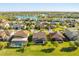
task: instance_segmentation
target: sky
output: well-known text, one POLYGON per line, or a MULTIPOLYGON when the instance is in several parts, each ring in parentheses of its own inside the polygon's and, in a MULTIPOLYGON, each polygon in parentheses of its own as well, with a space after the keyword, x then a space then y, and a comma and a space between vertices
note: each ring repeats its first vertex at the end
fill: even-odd
POLYGON ((78 13, 79 9, 79 3, 0 3, 0 11, 77 11, 78 13))

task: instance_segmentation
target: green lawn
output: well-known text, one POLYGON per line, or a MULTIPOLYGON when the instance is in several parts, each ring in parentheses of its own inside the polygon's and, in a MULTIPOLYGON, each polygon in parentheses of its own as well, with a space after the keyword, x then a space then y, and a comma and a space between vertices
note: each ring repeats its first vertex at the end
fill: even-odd
MULTIPOLYGON (((46 46, 38 45, 31 45, 25 48, 24 52, 19 51, 18 52, 19 48, 7 48, 0 50, 0 55, 3 56, 79 56, 79 48, 76 49, 71 51, 72 50, 69 51, 66 49, 63 51, 60 50, 63 48, 67 48, 70 47, 68 42, 66 42, 59 44, 56 48, 53 44, 50 46, 44 45, 46 46), (47 48, 51 48, 54 49, 50 52, 46 52, 43 50, 42 52, 42 49, 47 49, 47 48), (66 50, 66 51, 65 52, 65 50, 66 50)), ((46 50, 46 51, 47 51, 48 50, 46 50)))

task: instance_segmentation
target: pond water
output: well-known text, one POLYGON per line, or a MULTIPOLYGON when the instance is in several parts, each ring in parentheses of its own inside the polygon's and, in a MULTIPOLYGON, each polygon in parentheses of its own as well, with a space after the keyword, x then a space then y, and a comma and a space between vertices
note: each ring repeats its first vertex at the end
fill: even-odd
POLYGON ((25 19, 29 18, 35 20, 39 19, 38 18, 37 16, 14 16, 17 18, 25 19))

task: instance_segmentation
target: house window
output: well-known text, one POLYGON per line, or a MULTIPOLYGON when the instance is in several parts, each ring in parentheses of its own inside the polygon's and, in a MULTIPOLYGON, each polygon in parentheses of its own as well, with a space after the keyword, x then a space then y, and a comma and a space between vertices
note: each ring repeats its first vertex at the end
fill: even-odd
POLYGON ((11 47, 21 47, 23 42, 17 41, 16 42, 12 42, 11 45, 11 47))
POLYGON ((34 41, 36 42, 34 43, 38 43, 39 45, 39 43, 44 44, 44 39, 39 39, 34 41))

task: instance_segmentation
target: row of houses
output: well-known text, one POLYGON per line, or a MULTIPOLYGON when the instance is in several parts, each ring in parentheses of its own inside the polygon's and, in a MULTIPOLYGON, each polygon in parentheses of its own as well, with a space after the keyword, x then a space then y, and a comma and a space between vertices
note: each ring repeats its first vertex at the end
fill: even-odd
MULTIPOLYGON (((33 33, 32 40, 32 41, 36 44, 45 44, 48 40, 52 42, 53 41, 63 42, 64 41, 70 41, 68 40, 74 41, 78 39, 79 38, 78 34, 79 36, 79 31, 73 28, 67 28, 69 29, 65 29, 64 33, 57 31, 59 32, 50 32, 47 36, 46 33, 44 31, 40 31, 33 33)), ((18 31, 12 30, 4 30, 6 31, 2 30, 0 32, 0 41, 5 41, 9 42, 9 47, 21 47, 23 44, 27 44, 29 41, 30 40, 32 39, 27 38, 30 36, 30 31, 24 30, 16 30, 18 31)))
MULTIPOLYGON (((51 21, 49 21, 45 18, 44 20, 44 18, 40 20, 40 18, 37 18, 38 20, 37 21, 33 20, 34 21, 27 20, 29 21, 25 21, 21 20, 25 17, 17 16, 18 18, 21 17, 21 18, 18 22, 17 20, 15 21, 6 21, 2 20, 4 19, 0 20, 0 29, 6 29, 6 28, 18 30, 23 29, 27 29, 29 27, 30 29, 30 27, 34 29, 35 29, 35 27, 43 28, 46 29, 51 28, 51 29, 57 26, 55 25, 59 23, 60 24, 62 25, 60 26, 64 26, 65 25, 69 27, 75 27, 77 23, 78 24, 79 23, 77 18, 75 21, 75 19, 67 18, 55 18, 51 21)), ((27 17, 25 16, 26 19, 31 17, 27 17)), ((34 19, 37 19, 34 17, 32 17, 34 19)))

